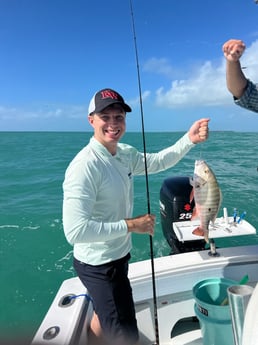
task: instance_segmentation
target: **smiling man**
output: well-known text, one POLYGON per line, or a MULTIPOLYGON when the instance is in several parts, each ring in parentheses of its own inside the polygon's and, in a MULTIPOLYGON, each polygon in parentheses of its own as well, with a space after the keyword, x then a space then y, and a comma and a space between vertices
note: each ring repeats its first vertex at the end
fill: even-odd
POLYGON ((89 109, 89 116, 88 118, 90 123, 94 129, 94 135, 95 139, 105 146, 112 155, 116 154, 118 140, 123 136, 126 128, 125 117, 126 119, 126 112, 131 112, 131 108, 126 104, 121 96, 117 93, 112 90, 102 90, 96 94, 90 104, 89 109))
MULTIPOLYGON (((65 235, 69 243, 74 246, 74 267, 79 277, 93 300, 94 314, 91 324, 91 335, 94 344, 131 345, 139 344, 139 338, 131 287, 128 277, 128 264, 132 245, 131 238, 131 233, 154 235, 155 215, 149 213, 132 218, 133 210, 133 175, 145 175, 145 155, 130 145, 119 143, 126 129, 126 114, 132 110, 119 93, 111 89, 104 89, 97 92, 93 97, 89 105, 88 120, 94 130, 94 134, 87 146, 80 151, 68 166, 63 185, 64 194, 63 207, 63 223, 65 235)), ((176 164, 195 144, 205 141, 208 137, 208 125, 209 119, 202 119, 195 122, 187 133, 173 145, 157 153, 146 154, 148 173, 152 174, 169 168, 176 164)))

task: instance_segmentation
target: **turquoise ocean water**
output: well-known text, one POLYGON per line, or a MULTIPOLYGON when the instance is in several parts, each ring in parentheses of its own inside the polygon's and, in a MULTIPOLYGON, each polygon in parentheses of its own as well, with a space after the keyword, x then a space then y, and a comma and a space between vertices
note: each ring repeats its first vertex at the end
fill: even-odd
MULTIPOLYGON (((62 201, 62 183, 66 167, 75 154, 87 143, 92 133, 14 132, 2 132, 0 136, 1 167, 0 190, 0 257, 1 285, 0 326, 0 339, 22 337, 32 339, 60 285, 63 280, 74 276, 72 265, 72 248, 66 241, 63 234, 61 213, 62 201)), ((222 208, 227 207, 230 214, 235 206, 240 212, 247 211, 246 219, 258 229, 258 152, 258 133, 212 132, 208 141, 195 147, 174 167, 162 173, 149 176, 150 202, 151 212, 157 214, 157 222, 153 244, 156 257, 169 255, 170 248, 163 237, 159 218, 159 191, 164 179, 173 176, 192 176, 195 159, 205 159, 215 172, 223 194, 223 201, 219 216, 222 215, 222 208)), ((155 152, 175 142, 184 133, 146 133, 147 152, 155 152)), ((135 177, 135 215, 147 213, 145 177, 135 177)), ((133 235, 132 261, 150 258, 149 242, 144 235, 133 235)), ((219 246, 251 244, 258 243, 258 235, 215 241, 219 246)), ((141 133, 127 133, 122 140, 142 150, 142 140, 141 133)))

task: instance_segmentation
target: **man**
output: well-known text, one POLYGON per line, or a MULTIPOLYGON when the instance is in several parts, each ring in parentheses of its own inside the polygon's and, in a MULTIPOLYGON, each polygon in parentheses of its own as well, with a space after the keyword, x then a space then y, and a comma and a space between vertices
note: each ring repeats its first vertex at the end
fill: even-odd
POLYGON ((235 39, 231 39, 223 45, 223 49, 224 55, 226 59, 226 78, 228 90, 231 92, 234 97, 234 100, 236 104, 249 110, 256 112, 258 112, 258 84, 255 85, 254 83, 246 78, 242 70, 240 63, 240 59, 245 49, 245 45, 243 41, 235 39))
MULTIPOLYGON (((72 161, 67 169, 63 186, 64 193, 63 208, 63 223, 65 235, 69 243, 74 246, 74 267, 79 277, 88 290, 92 298, 95 312, 91 325, 91 334, 96 336, 100 344, 125 345, 138 344, 139 338, 131 287, 127 274, 131 247, 131 233, 154 235, 155 215, 147 214, 132 218, 133 210, 133 176, 138 175, 145 175, 144 155, 131 146, 119 142, 126 130, 126 113, 131 112, 130 106, 126 104, 122 96, 117 92, 111 89, 104 89, 97 92, 90 101, 88 113, 88 120, 94 130, 94 134, 87 146, 82 149, 72 161)), ((205 141, 208 136, 208 125, 209 119, 202 119, 195 122, 190 129, 176 144, 157 153, 146 154, 148 173, 152 174, 169 168, 177 163, 195 144, 205 141)))

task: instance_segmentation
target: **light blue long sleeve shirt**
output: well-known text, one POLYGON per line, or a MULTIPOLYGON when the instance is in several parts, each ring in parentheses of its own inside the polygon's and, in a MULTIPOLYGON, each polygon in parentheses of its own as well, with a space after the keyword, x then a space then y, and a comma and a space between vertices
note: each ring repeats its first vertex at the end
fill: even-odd
MULTIPOLYGON (((78 260, 93 265, 100 265, 124 257, 132 248, 131 235, 128 231, 125 219, 133 216, 133 175, 145 175, 144 155, 131 146, 119 142, 116 155, 111 155, 109 151, 92 136, 88 145, 81 150, 70 163, 66 171, 63 186, 64 197, 63 202, 63 222, 64 232, 68 242, 74 246, 74 257, 78 260)), ((189 138, 188 132, 172 146, 157 153, 147 153, 146 158, 149 175, 169 168, 176 164, 194 145, 189 138)))

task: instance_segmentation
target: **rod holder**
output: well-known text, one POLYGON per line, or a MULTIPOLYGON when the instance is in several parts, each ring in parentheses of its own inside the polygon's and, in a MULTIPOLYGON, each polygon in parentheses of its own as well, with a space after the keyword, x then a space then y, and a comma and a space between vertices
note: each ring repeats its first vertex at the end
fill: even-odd
POLYGON ((216 257, 220 255, 216 250, 216 247, 214 239, 210 239, 209 242, 210 247, 210 251, 208 253, 209 257, 210 256, 216 257))

